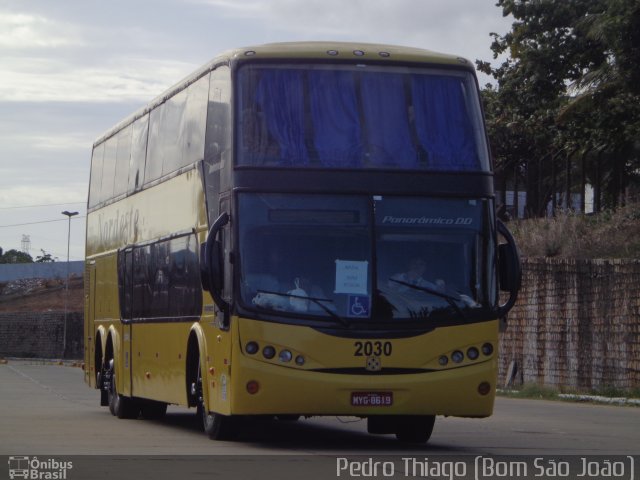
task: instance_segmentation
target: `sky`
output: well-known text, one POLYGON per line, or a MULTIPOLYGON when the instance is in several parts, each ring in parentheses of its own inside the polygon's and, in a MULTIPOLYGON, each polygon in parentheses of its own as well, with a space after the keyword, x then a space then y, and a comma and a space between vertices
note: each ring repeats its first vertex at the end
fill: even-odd
MULTIPOLYGON (((49 0, 0 0, 0 248, 22 250, 24 236, 28 236, 29 252, 34 259, 46 252, 61 262, 67 259, 67 241, 71 260, 83 260, 87 192, 92 144, 100 135, 203 64, 227 49, 283 41, 326 40, 380 43, 409 46, 460 55, 471 60, 492 60, 490 31, 503 34, 510 30, 512 19, 504 17, 495 0, 49 0), (61 211, 79 212, 71 222, 61 211)), ((479 74, 481 85, 491 79, 479 74)))

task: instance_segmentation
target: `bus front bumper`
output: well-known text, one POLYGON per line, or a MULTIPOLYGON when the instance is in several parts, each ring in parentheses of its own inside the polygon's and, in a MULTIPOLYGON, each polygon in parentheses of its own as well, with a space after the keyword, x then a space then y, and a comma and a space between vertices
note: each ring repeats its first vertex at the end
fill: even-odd
POLYGON ((481 363, 439 371, 405 374, 366 374, 360 375, 309 371, 255 361, 241 355, 232 369, 231 413, 242 415, 288 414, 297 415, 352 415, 357 416, 380 415, 440 415, 470 417, 486 417, 492 414, 496 388, 497 360, 493 358, 481 363))

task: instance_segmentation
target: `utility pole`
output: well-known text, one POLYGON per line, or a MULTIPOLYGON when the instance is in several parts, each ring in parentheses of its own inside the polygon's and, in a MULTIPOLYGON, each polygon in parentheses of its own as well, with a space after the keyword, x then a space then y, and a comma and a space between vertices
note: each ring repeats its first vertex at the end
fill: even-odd
POLYGON ((64 319, 63 330, 63 341, 62 358, 65 358, 66 354, 67 344, 67 319, 68 309, 69 287, 70 265, 69 266, 70 258, 70 234, 71 218, 80 212, 75 212, 63 211, 62 214, 68 217, 68 234, 67 257, 66 274, 65 297, 64 319))

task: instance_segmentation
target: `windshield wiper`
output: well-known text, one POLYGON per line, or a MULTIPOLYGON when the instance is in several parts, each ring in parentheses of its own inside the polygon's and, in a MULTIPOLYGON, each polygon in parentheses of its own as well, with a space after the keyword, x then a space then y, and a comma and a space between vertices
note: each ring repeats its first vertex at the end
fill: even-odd
POLYGON ((442 292, 436 289, 425 286, 416 285, 393 278, 389 278, 389 282, 390 281, 397 283, 415 290, 422 291, 442 298, 446 300, 449 304, 464 320, 468 320, 467 316, 463 311, 463 310, 455 303, 459 301, 464 302, 460 296, 454 296, 447 293, 442 292))
POLYGON ((334 319, 344 326, 348 328, 349 326, 349 322, 335 313, 328 307, 320 302, 329 302, 333 303, 333 300, 324 298, 319 298, 297 295, 294 294, 277 292, 265 290, 257 290, 257 293, 271 294, 274 295, 289 298, 308 300, 312 302, 318 306, 327 313, 334 319))

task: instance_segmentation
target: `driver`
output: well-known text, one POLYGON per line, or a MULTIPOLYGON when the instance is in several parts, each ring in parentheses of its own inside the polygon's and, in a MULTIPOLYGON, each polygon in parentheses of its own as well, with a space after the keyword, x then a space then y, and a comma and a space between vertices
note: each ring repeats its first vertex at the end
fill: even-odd
POLYGON ((407 270, 404 272, 393 275, 388 282, 390 288, 398 292, 402 292, 411 290, 410 286, 402 284, 407 284, 415 286, 428 288, 440 291, 444 290, 444 280, 438 280, 434 283, 428 281, 423 278, 424 273, 426 269, 426 264, 425 260, 419 257, 414 257, 409 262, 407 270))

